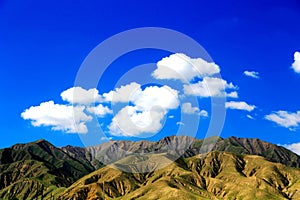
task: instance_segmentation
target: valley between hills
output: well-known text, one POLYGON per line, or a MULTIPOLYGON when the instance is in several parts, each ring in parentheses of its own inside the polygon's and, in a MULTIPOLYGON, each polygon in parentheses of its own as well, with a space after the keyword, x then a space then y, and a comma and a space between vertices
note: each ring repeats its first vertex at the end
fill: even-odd
POLYGON ((17 144, 9 148, 0 149, 0 199, 10 200, 23 199, 52 199, 65 200, 69 199, 78 200, 88 199, 92 200, 105 199, 300 199, 300 156, 282 147, 256 139, 231 137, 226 139, 220 138, 211 138, 205 141, 185 136, 170 136, 162 139, 157 142, 143 141, 111 141, 96 146, 83 148, 79 147, 67 146, 59 148, 44 140, 40 140, 25 144, 17 144), (210 150, 203 153, 203 149, 210 150))

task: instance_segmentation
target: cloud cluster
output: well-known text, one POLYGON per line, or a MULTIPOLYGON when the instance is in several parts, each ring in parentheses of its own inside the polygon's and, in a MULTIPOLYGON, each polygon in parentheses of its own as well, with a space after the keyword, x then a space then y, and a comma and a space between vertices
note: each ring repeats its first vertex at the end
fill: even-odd
POLYGON ((254 71, 245 71, 242 73, 246 76, 251 77, 257 79, 261 78, 259 77, 259 73, 254 71))
POLYGON ((280 110, 272 113, 265 116, 265 120, 266 119, 275 123, 280 126, 287 128, 291 130, 295 130, 300 124, 300 111, 298 111, 294 113, 280 110))
POLYGON ((143 90, 136 90, 136 92, 131 95, 130 101, 134 106, 127 106, 120 110, 113 118, 109 128, 111 134, 117 136, 141 136, 149 134, 158 132, 162 127, 162 121, 169 109, 175 109, 179 106, 179 102, 178 91, 175 90, 165 85, 161 87, 155 86, 151 86, 147 87, 143 90))
POLYGON ((294 63, 292 65, 293 70, 297 73, 300 73, 300 52, 295 52, 294 55, 294 63))
MULTIPOLYGON (((156 133, 162 128, 164 119, 169 110, 176 109, 180 106, 180 101, 189 96, 194 96, 206 98, 209 97, 238 98, 237 88, 234 84, 216 76, 220 71, 220 67, 213 62, 208 62, 200 58, 191 58, 181 53, 177 53, 164 58, 157 63, 157 68, 153 71, 152 76, 157 79, 167 79, 180 80, 183 87, 182 93, 166 85, 158 86, 148 86, 144 88, 138 83, 134 82, 121 86, 103 94, 99 94, 99 92, 96 88, 86 89, 79 87, 73 87, 66 90, 61 93, 61 98, 67 103, 63 104, 56 104, 52 101, 42 103, 38 106, 33 106, 26 110, 20 115, 27 120, 31 120, 32 126, 48 126, 55 130, 59 130, 71 133, 77 132, 84 133, 88 132, 87 124, 94 117, 103 117, 109 114, 113 114, 109 104, 118 104, 116 113, 112 118, 107 128, 112 136, 143 136, 156 133)), ((187 102, 182 104, 181 109, 183 114, 195 114, 204 117, 208 117, 208 112, 197 107, 193 107, 191 103, 187 102)), ((256 107, 243 102, 235 102, 231 101, 226 103, 226 108, 251 111, 256 107)), ((257 72, 245 72, 245 74, 253 77, 258 76, 257 72)))
POLYGON ((157 69, 153 72, 152 76, 156 78, 157 79, 175 79, 180 80, 183 82, 188 82, 192 80, 196 77, 202 78, 207 76, 211 76, 220 72, 220 69, 218 65, 212 62, 208 62, 204 60, 201 58, 191 58, 184 54, 180 53, 176 53, 164 58, 157 63, 157 69))
POLYGON ((232 101, 228 102, 227 103, 226 101, 225 106, 227 109, 240 110, 248 111, 248 112, 252 111, 257 107, 253 105, 249 105, 248 103, 241 101, 238 102, 232 101))
POLYGON ((86 123, 92 120, 93 117, 89 114, 93 114, 99 117, 103 117, 108 114, 111 114, 112 112, 109 108, 100 104, 96 106, 91 106, 92 103, 96 103, 102 101, 102 98, 97 89, 95 88, 87 90, 80 87, 73 87, 66 90, 61 93, 61 98, 68 103, 64 104, 55 104, 54 101, 43 102, 38 106, 32 106, 21 113, 21 117, 26 120, 30 120, 32 125, 37 127, 44 126, 49 126, 52 130, 61 131, 68 133, 76 133, 83 134, 88 132, 88 129, 86 123))
POLYGON ((26 120, 31 120, 31 124, 36 127, 43 126, 48 126, 52 127, 52 130, 57 130, 64 131, 68 133, 87 133, 87 129, 86 122, 92 120, 92 117, 84 113, 85 106, 79 106, 75 107, 71 106, 55 104, 52 100, 48 102, 44 102, 37 106, 32 106, 21 113, 22 118, 26 120))

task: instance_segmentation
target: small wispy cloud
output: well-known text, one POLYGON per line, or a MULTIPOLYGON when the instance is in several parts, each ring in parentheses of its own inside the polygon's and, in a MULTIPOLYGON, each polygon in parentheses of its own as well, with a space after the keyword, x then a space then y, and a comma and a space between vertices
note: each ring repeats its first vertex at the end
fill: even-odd
POLYGON ((259 76, 259 72, 251 71, 245 71, 242 73, 246 76, 251 77, 257 79, 261 78, 259 76))
POLYGON ((181 126, 186 125, 184 123, 179 121, 179 122, 176 123, 176 125, 181 126))
POLYGON ((247 116, 246 114, 246 117, 252 120, 256 119, 252 116, 248 114, 247 116))

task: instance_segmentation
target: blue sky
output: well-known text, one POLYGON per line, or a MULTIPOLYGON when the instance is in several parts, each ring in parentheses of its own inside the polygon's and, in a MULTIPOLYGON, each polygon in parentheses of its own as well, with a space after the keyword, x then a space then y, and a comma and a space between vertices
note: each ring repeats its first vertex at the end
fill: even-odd
MULTIPOLYGON (((88 1, 12 1, 1 0, 0 5, 0 64, 1 68, 0 79, 2 97, 1 101, 1 134, 0 147, 6 147, 18 143, 22 143, 44 138, 56 145, 61 146, 69 144, 82 146, 82 135, 59 130, 52 131, 53 126, 32 127, 31 120, 24 120, 20 114, 32 106, 38 106, 43 102, 53 101, 56 105, 65 105, 69 103, 61 98, 61 93, 73 87, 77 72, 85 58, 99 43, 116 34, 126 30, 142 27, 162 27, 175 30, 187 35, 203 46, 213 60, 220 67, 222 79, 237 87, 232 90, 238 92, 238 98, 228 98, 228 101, 243 102, 256 107, 252 111, 231 109, 227 109, 225 124, 220 136, 225 137, 232 136, 258 138, 277 144, 300 143, 299 117, 300 105, 300 74, 292 68, 295 52, 300 51, 300 3, 296 1, 222 1, 156 1, 149 3, 138 1, 88 1), (259 73, 259 79, 244 75, 244 71, 259 73), (254 118, 249 120, 248 115, 254 118)), ((129 53, 118 58, 106 71, 97 87, 100 95, 111 91, 121 76, 134 67, 146 63, 156 63, 162 59, 171 56, 169 52, 146 49, 129 53)), ((178 111, 180 107, 168 108, 164 116, 165 122, 158 134, 153 133, 149 139, 156 140, 163 136, 176 133, 180 121, 178 111)), ((200 127, 196 137, 202 137, 207 130, 211 115, 210 98, 198 97, 200 109, 207 111, 208 116, 185 114, 189 117, 200 116, 200 127)), ((107 128, 114 116, 108 113, 105 117, 98 118, 107 128)), ((112 136, 106 128, 105 133, 114 139, 141 139, 141 134, 138 138, 112 136)), ((88 131, 91 134, 98 134, 91 124, 88 131)), ((153 64, 149 69, 149 73, 154 71, 157 66, 153 64)), ((177 80, 169 84, 184 84, 177 80)), ((111 108, 107 102, 102 104, 111 108)), ((90 123, 98 123, 92 119, 90 123)), ((142 92, 147 87, 143 85, 142 92)), ((294 150, 299 146, 293 145, 294 150)), ((178 98, 182 104, 182 99, 178 98)))

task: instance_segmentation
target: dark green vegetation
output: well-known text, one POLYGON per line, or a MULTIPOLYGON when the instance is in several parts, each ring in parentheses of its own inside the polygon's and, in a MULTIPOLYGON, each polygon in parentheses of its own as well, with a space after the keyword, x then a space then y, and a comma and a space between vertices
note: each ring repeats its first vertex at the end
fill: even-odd
POLYGON ((42 140, 26 144, 17 144, 11 147, 0 150, 0 199, 107 199, 114 198, 127 199, 178 199, 295 199, 300 199, 299 193, 300 189, 300 173, 299 169, 300 163, 300 157, 287 149, 256 139, 247 139, 232 137, 226 139, 218 138, 211 138, 205 141, 199 140, 185 136, 170 136, 157 142, 141 141, 137 142, 125 141, 112 141, 93 147, 82 148, 69 146, 58 148, 46 141, 42 140), (142 169, 155 170, 154 172, 136 173, 121 172, 120 167, 132 172, 136 172, 142 169), (174 162, 170 159, 176 155, 183 155, 174 162), (112 162, 110 166, 103 167, 103 163, 112 162), (168 163, 162 168, 158 167, 160 163, 168 163), (209 150, 213 150, 208 154, 203 154, 209 150), (216 146, 211 142, 217 140, 216 146))
POLYGON ((69 186, 78 179, 87 174, 95 170, 93 166, 85 159, 79 156, 72 157, 60 149, 55 147, 47 141, 41 140, 35 142, 26 144, 17 144, 11 147, 0 150, 0 198, 9 199, 17 198, 20 199, 32 199, 37 196, 43 196, 47 198, 69 186))

